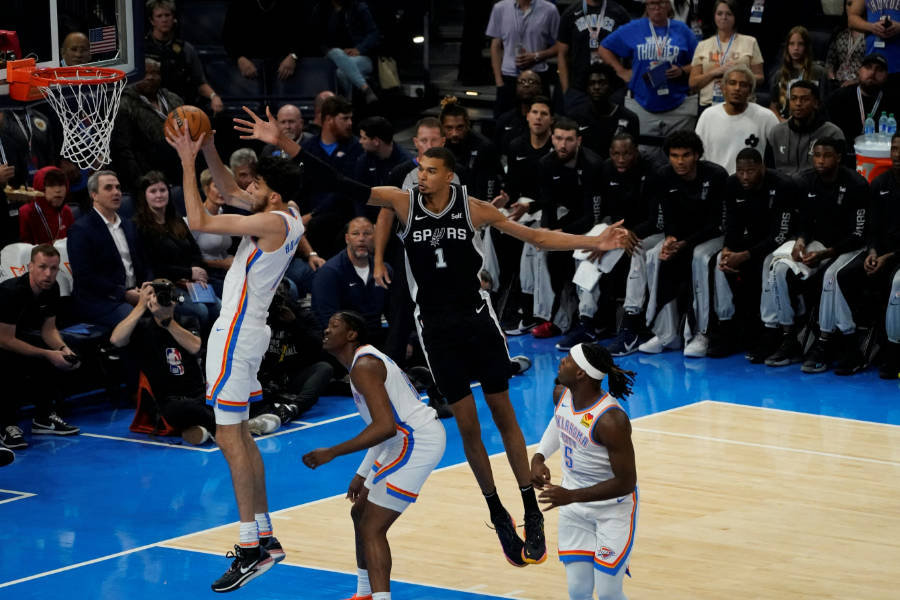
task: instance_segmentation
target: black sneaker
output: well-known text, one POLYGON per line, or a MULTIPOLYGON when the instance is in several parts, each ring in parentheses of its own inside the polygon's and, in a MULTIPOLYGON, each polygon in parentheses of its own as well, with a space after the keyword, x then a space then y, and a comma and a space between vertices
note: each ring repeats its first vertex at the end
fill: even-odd
POLYGON ((500 541, 503 552, 508 562, 514 566, 521 567, 527 566, 527 562, 523 559, 524 543, 518 535, 515 528, 515 522, 509 514, 505 512, 503 518, 493 522, 494 529, 500 541))
POLYGON ((32 422, 32 435, 56 435, 65 436, 79 434, 80 428, 68 424, 64 421, 55 413, 51 413, 48 417, 42 419, 34 418, 32 422))
POLYGON ((855 333, 843 335, 841 357, 835 366, 835 374, 841 376, 847 376, 855 374, 865 369, 869 365, 865 356, 860 348, 860 337, 855 333))
POLYGON ((510 358, 510 366, 511 376, 521 375, 530 369, 532 364, 530 359, 526 356, 522 355, 517 355, 510 358))
POLYGON ((539 564, 544 562, 547 558, 546 545, 544 531, 544 519, 540 512, 525 514, 525 537, 524 546, 522 552, 522 558, 526 563, 533 564, 539 564))
POLYGON ((230 567, 217 581, 212 584, 211 589, 215 592, 227 592, 235 590, 241 587, 251 580, 269 570, 276 563, 265 549, 261 547, 254 549, 243 549, 238 545, 234 545, 234 552, 230 551, 226 552, 226 558, 235 558, 230 567))
POLYGON ((829 367, 828 350, 828 343, 821 338, 817 338, 813 345, 805 356, 801 371, 808 374, 821 373, 827 371, 829 367))
POLYGON ((0 445, 0 467, 10 465, 15 459, 15 455, 13 451, 0 445))
POLYGON ((794 333, 783 334, 781 343, 776 351, 768 357, 764 361, 767 366, 774 367, 781 367, 790 365, 801 360, 803 355, 801 346, 794 333))
POLYGON ((275 536, 260 537, 260 546, 265 549, 276 563, 283 561, 286 555, 280 543, 275 536))
POLYGON ((763 363, 776 352, 783 341, 784 336, 782 330, 778 328, 771 328, 765 327, 758 339, 751 349, 745 353, 745 358, 750 362, 754 364, 759 364, 763 363))
POLYGON ((0 441, 6 448, 13 449, 27 448, 28 444, 25 440, 22 429, 14 425, 4 427, 0 433, 0 441))
POLYGON ((291 422, 297 415, 299 411, 295 405, 286 403, 278 403, 274 405, 272 413, 279 418, 282 426, 284 426, 291 422))
POLYGON ((616 338, 608 347, 610 354, 615 357, 625 356, 637 352, 639 346, 641 342, 640 337, 636 331, 623 327, 616 338))
POLYGON ((517 324, 510 328, 503 331, 509 336, 520 336, 528 333, 541 322, 533 318, 526 320, 520 320, 517 324))

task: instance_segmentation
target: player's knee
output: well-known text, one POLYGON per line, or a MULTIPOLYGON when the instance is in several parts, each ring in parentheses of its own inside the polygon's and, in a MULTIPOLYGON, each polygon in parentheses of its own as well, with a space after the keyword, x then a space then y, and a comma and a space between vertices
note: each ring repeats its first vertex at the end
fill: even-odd
POLYGON ((591 577, 586 577, 568 576, 567 581, 569 600, 593 600, 593 595, 594 583, 591 577))
POLYGON ((595 577, 594 585, 598 600, 623 600, 625 597, 622 588, 622 578, 605 574, 602 574, 598 572, 595 577))

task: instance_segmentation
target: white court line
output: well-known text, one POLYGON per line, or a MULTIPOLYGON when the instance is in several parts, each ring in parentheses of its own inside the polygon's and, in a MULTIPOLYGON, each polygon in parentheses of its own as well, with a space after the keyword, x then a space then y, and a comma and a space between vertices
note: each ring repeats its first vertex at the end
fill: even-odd
POLYGON ((9 498, 4 500, 0 500, 0 504, 7 503, 23 499, 35 496, 36 494, 32 493, 10 490, 0 489, 0 493, 6 493, 15 495, 15 497, 9 498))
POLYGON ((769 407, 739 404, 713 400, 706 400, 702 402, 708 402, 723 405, 754 409, 809 416, 849 423, 874 425, 891 428, 900 428, 900 425, 873 421, 818 414, 800 411, 769 407))
POLYGON ((849 461, 900 467, 900 462, 854 456, 797 448, 751 442, 708 436, 667 431, 638 427, 634 427, 632 431, 657 434, 668 436, 722 443, 750 447, 826 457, 849 461))

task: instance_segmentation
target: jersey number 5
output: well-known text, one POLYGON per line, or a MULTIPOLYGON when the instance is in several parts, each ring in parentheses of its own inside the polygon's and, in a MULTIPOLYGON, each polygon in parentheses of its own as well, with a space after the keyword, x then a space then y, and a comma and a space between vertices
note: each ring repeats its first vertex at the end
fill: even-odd
POLYGON ((436 268, 447 268, 447 264, 444 258, 443 248, 435 248, 434 252, 436 256, 436 268))
POLYGON ((573 468, 573 463, 572 454, 573 450, 572 447, 564 446, 564 462, 567 468, 573 468))

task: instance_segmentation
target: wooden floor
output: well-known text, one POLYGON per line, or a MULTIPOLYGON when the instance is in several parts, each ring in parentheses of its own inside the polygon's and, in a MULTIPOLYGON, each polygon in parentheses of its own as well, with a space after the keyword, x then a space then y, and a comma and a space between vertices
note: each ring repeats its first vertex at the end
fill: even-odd
MULTIPOLYGON (((900 427, 713 402, 704 402, 635 420, 634 433, 641 501, 637 538, 625 591, 631 599, 883 599, 900 598, 900 427)), ((467 464, 433 473, 417 502, 397 521, 390 534, 394 561, 393 578, 422 584, 524 599, 566 598, 565 574, 553 551, 544 564, 517 570, 503 559, 494 533, 486 527, 487 511, 467 464)), ((355 573, 349 502, 339 497, 278 512, 273 523, 291 564, 355 573)), ((219 554, 237 538, 237 524, 179 539, 168 546, 219 554)), ((515 514, 522 509, 505 455, 492 457, 501 497, 515 514)), ((547 514, 548 547, 556 548, 556 511, 547 514)))

